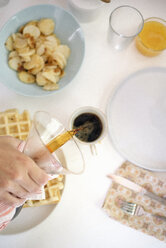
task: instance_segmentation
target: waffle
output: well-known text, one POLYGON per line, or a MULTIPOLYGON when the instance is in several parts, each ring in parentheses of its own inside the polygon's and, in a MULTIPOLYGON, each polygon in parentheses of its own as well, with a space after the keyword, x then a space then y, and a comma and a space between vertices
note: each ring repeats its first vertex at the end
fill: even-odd
POLYGON ((30 129, 31 123, 30 117, 28 111, 25 110, 22 114, 19 114, 18 110, 16 109, 11 109, 4 112, 0 112, 0 135, 9 135, 22 140, 25 140, 27 137, 30 129))
POLYGON ((64 187, 64 177, 61 175, 58 176, 58 177, 49 181, 48 182, 45 186, 44 188, 45 190, 45 199, 41 200, 29 200, 25 202, 24 207, 35 207, 45 205, 55 204, 59 202, 61 198, 61 194, 64 187))
MULTIPOLYGON (((27 138, 31 125, 31 123, 30 116, 28 111, 24 110, 22 114, 19 113, 17 109, 9 109, 9 110, 2 112, 0 112, 0 136, 9 135, 19 139, 24 140, 27 138)), ((45 190, 45 199, 43 200, 27 200, 24 205, 24 207, 33 207, 37 206, 53 204, 57 204, 60 200, 63 188, 64 188, 64 176, 60 175, 56 178, 51 180, 46 184, 44 188, 45 190)))

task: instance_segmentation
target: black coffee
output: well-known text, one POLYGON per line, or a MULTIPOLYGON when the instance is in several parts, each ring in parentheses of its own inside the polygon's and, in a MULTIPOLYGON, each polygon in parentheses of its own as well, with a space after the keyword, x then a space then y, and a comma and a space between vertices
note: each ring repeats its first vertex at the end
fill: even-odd
POLYGON ((73 127, 74 129, 77 128, 82 128, 75 136, 82 141, 87 142, 91 142, 96 140, 97 139, 98 139, 102 132, 103 128, 102 123, 98 116, 92 113, 83 113, 76 117, 75 121, 74 119, 73 127))

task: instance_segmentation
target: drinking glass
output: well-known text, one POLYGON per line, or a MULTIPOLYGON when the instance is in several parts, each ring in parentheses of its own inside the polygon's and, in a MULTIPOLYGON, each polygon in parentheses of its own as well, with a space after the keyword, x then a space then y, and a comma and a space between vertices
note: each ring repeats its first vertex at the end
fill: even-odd
POLYGON ((151 57, 159 55, 160 53, 166 49, 166 21, 160 18, 156 17, 150 17, 144 21, 144 26, 142 30, 135 40, 136 42, 136 46, 139 52, 144 55, 147 56, 151 57))
POLYGON ((67 141, 64 145, 60 147, 52 153, 51 153, 47 147, 50 141, 52 141, 55 137, 68 131, 65 128, 56 118, 52 117, 49 113, 43 111, 39 111, 35 113, 33 122, 32 127, 28 136, 26 142, 23 152, 34 160, 38 165, 42 169, 46 171, 46 173, 53 175, 62 174, 70 174, 68 173, 77 174, 81 174, 84 170, 84 161, 82 153, 79 147, 73 138, 67 141))
POLYGON ((144 21, 142 14, 135 8, 131 6, 125 5, 115 8, 110 16, 109 20, 108 39, 113 48, 117 50, 121 50, 128 46, 134 38, 135 37, 140 33, 143 27, 144 21))

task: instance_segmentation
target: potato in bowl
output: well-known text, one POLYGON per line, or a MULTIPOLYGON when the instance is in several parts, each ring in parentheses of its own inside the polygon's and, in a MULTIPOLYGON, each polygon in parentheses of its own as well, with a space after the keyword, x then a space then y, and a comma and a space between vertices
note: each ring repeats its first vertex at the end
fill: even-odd
POLYGON ((1 61, 0 82, 20 94, 28 96, 44 96, 54 94, 70 83, 78 72, 83 62, 85 46, 84 36, 80 26, 76 20, 70 13, 59 7, 54 5, 37 5, 25 9, 19 12, 9 19, 0 32, 0 44, 1 61), (47 83, 52 80, 56 86, 56 90, 43 90, 44 86, 44 79, 47 83), (44 43, 47 48, 47 56, 50 52, 52 57, 46 58, 43 53, 44 50, 42 42, 44 43), (50 43, 52 47, 58 45, 58 49, 53 56, 53 54, 50 50, 50 43), (17 41, 15 45, 17 49, 12 50, 11 43, 11 39, 16 39, 17 41), (39 39, 38 48, 33 51, 34 39, 39 39), (20 65, 18 57, 21 56, 24 61, 24 66, 20 65), (12 57, 17 57, 14 60, 10 61, 10 68, 8 62, 12 57), (26 41, 22 41, 22 36, 26 38, 26 41), (34 59, 30 62, 28 56, 34 59), (22 82, 22 79, 29 82, 31 83, 22 82), (17 70, 22 74, 17 75, 17 70), (43 65, 43 60, 44 62, 44 66, 48 66, 44 69, 43 65), (38 84, 33 82, 35 77, 35 82, 38 81, 38 84), (16 50, 19 50, 19 56, 18 55, 16 50), (28 75, 30 69, 30 79, 28 75), (50 26, 48 29, 48 22, 50 26), (57 78, 60 80, 56 82, 57 78), (47 26, 47 31, 45 27, 45 26, 47 26))
POLYGON ((65 75, 64 70, 66 66, 68 58, 70 54, 70 49, 67 45, 63 45, 58 38, 54 32, 55 24, 53 20, 49 18, 44 18, 39 20, 33 20, 20 27, 17 32, 9 36, 5 44, 7 50, 9 51, 8 60, 9 67, 17 72, 18 78, 23 82, 29 84, 35 83, 40 86, 45 90, 57 90, 59 87, 58 81, 65 75))

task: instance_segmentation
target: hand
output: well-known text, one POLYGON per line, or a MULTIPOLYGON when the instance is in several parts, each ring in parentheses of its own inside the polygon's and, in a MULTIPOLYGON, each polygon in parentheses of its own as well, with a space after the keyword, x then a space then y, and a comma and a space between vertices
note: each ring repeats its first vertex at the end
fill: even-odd
POLYGON ((50 178, 43 170, 39 168, 35 162, 17 149, 21 141, 12 137, 8 136, 0 136, 0 202, 3 202, 5 205, 14 207, 22 205, 25 201, 27 197, 28 197, 32 194, 41 192, 41 186, 45 185, 50 178))

